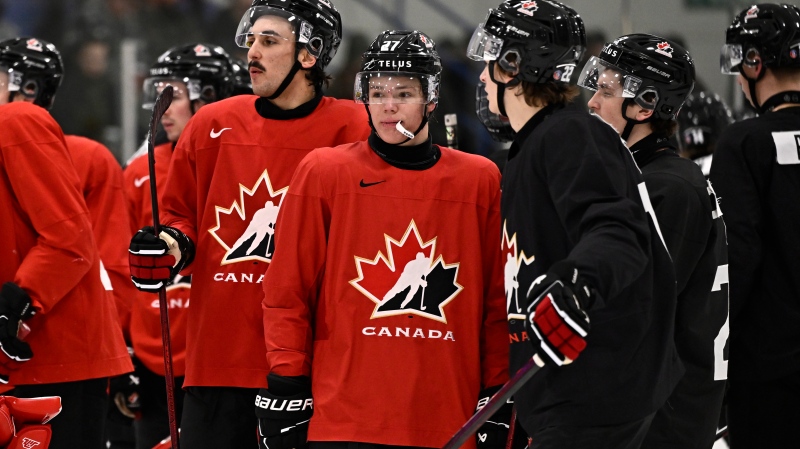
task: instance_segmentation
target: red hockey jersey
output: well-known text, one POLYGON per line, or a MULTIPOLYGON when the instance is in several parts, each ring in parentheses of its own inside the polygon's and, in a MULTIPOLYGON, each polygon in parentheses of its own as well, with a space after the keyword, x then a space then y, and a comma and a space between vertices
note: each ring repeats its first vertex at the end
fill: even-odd
POLYGON ((66 382, 118 375, 132 370, 113 302, 109 300, 100 278, 100 265, 88 211, 80 190, 80 182, 66 147, 62 131, 45 109, 25 102, 17 102, 0 106, 0 199, 5 211, 0 218, 0 283, 11 281, 21 286, 30 296, 39 312, 28 323, 32 330, 27 339, 35 356, 10 375, 10 383, 16 385, 66 382))
POLYGON ((263 296, 261 284, 274 250, 274 222, 292 175, 301 159, 314 148, 335 145, 364 139, 370 133, 364 107, 352 102, 323 97, 317 106, 306 115, 298 118, 266 118, 258 113, 257 105, 264 101, 255 96, 237 96, 204 106, 190 121, 181 136, 172 158, 167 184, 163 194, 164 224, 178 228, 191 238, 196 247, 196 257, 184 274, 192 273, 192 304, 188 311, 186 369, 185 386, 225 386, 255 388, 266 386, 267 367, 261 307, 263 296))
POLYGON ((490 160, 442 147, 441 159, 427 170, 404 170, 388 164, 364 142, 316 150, 304 159, 291 182, 277 226, 277 248, 274 261, 264 280, 264 328, 271 372, 286 376, 310 375, 315 407, 308 434, 310 441, 346 441, 407 446, 441 447, 473 414, 481 388, 502 384, 508 377, 508 350, 501 256, 496 247, 500 237, 500 173, 490 160))
POLYGON ((124 237, 120 235, 119 230, 129 228, 130 224, 123 190, 122 169, 108 148, 100 143, 84 137, 69 135, 65 135, 65 141, 81 183, 82 192, 89 212, 93 230, 101 261, 101 278, 104 287, 113 299, 118 313, 123 333, 127 338, 130 320, 131 304, 137 292, 130 279, 127 247, 128 243, 124 237))
MULTIPOLYGON (((130 332, 132 345, 136 357, 151 371, 160 375, 165 375, 159 301, 157 294, 137 291, 136 300, 132 303, 130 332)), ((148 158, 146 154, 131 161, 124 171, 124 183, 131 218, 132 234, 144 227, 153 225, 153 219, 148 158)), ((185 374, 186 328, 187 311, 190 301, 191 284, 184 278, 180 277, 166 288, 166 297, 169 309, 169 322, 174 375, 179 377, 185 374)), ((157 189, 160 199, 163 198, 172 152, 172 143, 164 143, 154 148, 157 189)))

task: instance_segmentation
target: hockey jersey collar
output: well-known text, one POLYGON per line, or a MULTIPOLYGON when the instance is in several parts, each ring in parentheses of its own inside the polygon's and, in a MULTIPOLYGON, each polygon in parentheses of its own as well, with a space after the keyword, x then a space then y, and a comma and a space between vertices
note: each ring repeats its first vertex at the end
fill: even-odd
POLYGON ((441 151, 438 146, 432 144, 432 138, 430 137, 424 142, 415 146, 400 146, 387 143, 380 139, 374 131, 368 138, 369 147, 388 164, 401 169, 412 170, 424 170, 434 166, 441 156, 441 151))
POLYGON ((509 150, 508 158, 509 160, 515 156, 521 149, 523 144, 538 126, 540 124, 548 117, 558 110, 562 109, 566 105, 558 103, 549 105, 546 106, 535 114, 516 134, 509 150))
POLYGON ((629 148, 637 164, 640 168, 645 166, 654 159, 661 155, 672 154, 676 154, 676 150, 667 137, 654 134, 650 134, 629 148))
POLYGON ((321 90, 318 90, 314 98, 308 102, 301 105, 296 108, 288 110, 284 110, 278 107, 264 97, 258 98, 255 103, 257 111, 261 116, 267 119, 282 120, 287 120, 305 117, 311 114, 318 106, 323 96, 321 90))

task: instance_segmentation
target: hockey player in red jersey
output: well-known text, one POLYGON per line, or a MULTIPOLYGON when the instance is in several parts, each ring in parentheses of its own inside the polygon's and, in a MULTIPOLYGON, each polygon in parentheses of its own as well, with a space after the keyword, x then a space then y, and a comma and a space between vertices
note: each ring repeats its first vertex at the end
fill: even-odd
POLYGON ((720 60, 723 73, 735 76, 745 96, 760 115, 728 127, 717 142, 710 177, 720 197, 728 231, 730 269, 730 349, 728 411, 731 447, 740 449, 793 447, 797 445, 796 425, 800 418, 800 328, 800 285, 797 274, 800 270, 800 204, 797 200, 800 188, 800 8, 796 5, 767 3, 754 5, 740 11, 728 28, 720 60))
POLYGON ((676 117, 694 85, 694 62, 687 51, 672 41, 650 34, 633 34, 621 37, 605 45, 599 55, 590 59, 580 73, 578 85, 595 92, 588 104, 590 109, 614 127, 625 140, 642 172, 665 243, 672 258, 677 280, 677 312, 675 322, 675 342, 686 371, 667 402, 655 416, 642 447, 649 449, 670 448, 709 449, 713 446, 727 378, 728 304, 727 251, 725 228, 716 195, 697 165, 679 156, 669 140, 677 127, 676 117))
POLYGON ((682 373, 674 342, 672 325, 675 315, 675 277, 669 256, 659 237, 657 222, 646 212, 650 209, 647 191, 631 154, 611 127, 572 101, 579 91, 569 84, 586 45, 583 21, 574 9, 555 1, 541 0, 534 2, 507 1, 489 12, 485 22, 477 27, 469 46, 468 57, 487 63, 480 80, 486 83, 490 111, 507 116, 516 133, 503 174, 503 252, 517 262, 506 277, 506 291, 519 289, 520 302, 509 301, 508 319, 511 343, 511 370, 519 369, 536 352, 549 362, 513 396, 521 424, 532 438, 532 449, 582 448, 638 449, 656 411, 663 405, 682 373))
MULTIPOLYGON (((168 84, 174 87, 173 101, 163 116, 161 122, 169 141, 155 147, 157 192, 163 197, 170 163, 175 145, 190 119, 201 107, 232 95, 234 90, 234 73, 232 61, 222 47, 200 43, 175 46, 162 54, 150 69, 150 76, 144 81, 142 106, 151 110, 157 94, 168 84)), ((131 323, 131 341, 137 368, 138 383, 123 385, 129 405, 136 406, 137 417, 134 423, 137 449, 150 449, 169 434, 161 327, 158 296, 149 292, 138 292, 138 297, 132 306, 131 323)), ((186 322, 190 299, 191 277, 177 275, 166 288, 169 314, 177 415, 180 420, 183 399, 182 387, 185 372, 186 322)), ((146 155, 132 160, 125 170, 125 185, 134 234, 140 228, 152 226, 153 220, 148 159, 146 155)))
MULTIPOLYGON (((427 123, 438 101, 441 64, 432 39, 419 31, 387 31, 380 34, 362 58, 362 69, 355 82, 355 101, 365 104, 374 131, 365 141, 312 151, 301 163, 291 183, 277 224, 275 260, 264 280, 264 325, 269 365, 268 388, 261 389, 257 403, 261 449, 317 448, 378 447, 441 447, 473 413, 480 398, 487 399, 507 378, 507 349, 501 259, 495 245, 500 232, 499 212, 500 174, 490 160, 431 144, 427 123), (298 410, 277 410, 274 405, 286 400, 300 400, 298 410)), ((482 447, 505 447, 511 405, 478 432, 482 447)))
MULTIPOLYGON (((53 45, 34 38, 17 38, 0 42, 0 134, 1 176, 0 203, 9 206, 0 223, 2 252, 9 255, 0 264, 0 282, 4 282, 0 295, 0 339, 3 381, 15 386, 11 394, 20 397, 61 396, 65 409, 52 423, 53 439, 50 448, 105 448, 103 433, 108 378, 131 370, 114 302, 101 279, 101 260, 92 233, 97 211, 88 211, 81 189, 87 189, 96 180, 89 175, 83 180, 79 179, 60 129, 47 112, 61 79, 61 58, 53 45), (32 330, 24 343, 16 338, 17 328, 24 319, 32 330)), ((76 155, 82 156, 84 149, 76 149, 76 155)), ((91 204, 98 204, 92 194, 91 204)))
POLYGON ((140 289, 154 291, 180 271, 192 275, 192 306, 188 309, 185 395, 181 428, 182 445, 189 448, 258 447, 255 435, 257 424, 252 405, 259 388, 266 387, 267 366, 261 308, 263 293, 261 283, 275 249, 275 239, 269 237, 275 224, 267 220, 257 227, 267 235, 253 248, 258 231, 241 243, 240 238, 269 201, 280 208, 292 175, 301 159, 314 148, 348 143, 366 138, 369 130, 364 110, 352 102, 323 97, 322 88, 327 76, 324 71, 341 41, 341 17, 329 0, 256 0, 243 16, 235 41, 248 49, 248 66, 255 96, 237 96, 205 106, 194 115, 182 133, 172 157, 167 182, 162 197, 164 230, 160 238, 143 229, 131 240, 131 276, 140 289), (174 248, 168 256, 167 246, 174 248))

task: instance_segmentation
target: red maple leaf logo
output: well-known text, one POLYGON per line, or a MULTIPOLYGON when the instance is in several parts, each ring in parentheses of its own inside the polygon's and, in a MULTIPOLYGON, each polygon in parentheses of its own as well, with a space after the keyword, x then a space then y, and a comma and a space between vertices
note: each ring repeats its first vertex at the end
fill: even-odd
POLYGON ((355 260, 358 277, 350 281, 350 284, 374 303, 375 307, 370 318, 372 319, 390 316, 412 314, 442 322, 447 323, 443 308, 459 294, 463 287, 457 283, 458 263, 449 264, 445 263, 442 255, 436 252, 436 237, 424 243, 416 224, 413 219, 399 241, 384 233, 386 249, 385 254, 379 251, 373 259, 355 256, 355 260), (414 287, 402 285, 402 279, 410 274, 409 266, 419 268, 423 279, 435 270, 452 272, 452 284, 445 297, 435 298, 429 293, 428 302, 434 305, 427 309, 425 303, 424 290, 419 304, 415 301, 411 308, 408 301, 419 296, 418 288, 425 283, 419 283, 416 290, 411 290, 400 307, 386 307, 388 302, 402 296, 405 291, 414 287))
POLYGON ((666 42, 662 42, 657 44, 658 48, 662 50, 666 49, 670 47, 670 44, 666 42))
POLYGON ((217 225, 208 231, 226 251, 219 265, 255 260, 271 262, 275 222, 281 204, 288 186, 275 191, 266 168, 256 181, 253 186, 249 188, 239 183, 239 199, 233 201, 230 207, 215 206, 217 225))
POLYGON ((523 263, 527 266, 531 264, 535 260, 535 256, 527 257, 524 250, 520 251, 517 242, 517 234, 509 235, 507 227, 507 222, 504 222, 501 249, 504 255, 504 281, 507 304, 508 319, 525 319, 521 304, 524 304, 524 297, 521 302, 519 296, 526 293, 525 287, 519 285, 518 274, 523 263))

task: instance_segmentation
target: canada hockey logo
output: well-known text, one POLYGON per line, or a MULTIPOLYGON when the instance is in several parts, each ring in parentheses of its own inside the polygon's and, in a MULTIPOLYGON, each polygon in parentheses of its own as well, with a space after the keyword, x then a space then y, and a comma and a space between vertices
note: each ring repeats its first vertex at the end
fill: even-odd
MULTIPOLYGON (((509 237, 507 226, 507 222, 504 222, 501 249, 504 256, 504 281, 507 304, 507 312, 509 320, 516 319, 526 319, 523 310, 525 302, 525 298, 519 299, 520 288, 518 275, 523 263, 527 266, 531 264, 535 260, 535 256, 527 257, 524 251, 519 249, 517 242, 517 237, 516 233, 509 237)), ((523 295, 526 291, 527 290, 523 290, 523 295)))
POLYGON ((38 40, 34 38, 31 38, 26 41, 26 47, 31 50, 42 52, 43 48, 42 43, 38 40))
POLYGON ((753 6, 748 10, 746 11, 744 19, 746 23, 749 19, 756 19, 758 16, 759 10, 757 6, 753 6))
POLYGON ((371 259, 355 256, 355 261, 358 277, 349 283, 375 304, 371 319, 400 315, 407 315, 411 314, 437 321, 447 323, 444 309, 464 288, 457 282, 459 263, 446 263, 443 256, 437 253, 436 237, 424 243, 416 224, 413 219, 399 241, 384 233, 386 253, 379 252, 371 259))
POLYGON ((41 442, 34 440, 30 438, 24 437, 21 443, 23 448, 26 449, 31 449, 41 444, 41 442))
POLYGON ((521 13, 525 14, 529 16, 533 16, 538 9, 539 8, 536 1, 523 1, 518 3, 517 7, 517 11, 521 13))
POLYGON ((657 44, 657 48, 654 50, 658 53, 668 57, 672 58, 673 49, 669 43, 667 42, 661 42, 657 44))
POLYGON ((209 48, 203 45, 199 44, 194 47, 194 49, 195 55, 199 57, 209 57, 211 56, 211 52, 209 48))
POLYGON ((274 239, 275 225, 282 201, 288 186, 278 190, 274 189, 266 168, 251 189, 239 183, 239 201, 234 200, 230 207, 216 206, 217 225, 208 231, 226 251, 220 265, 255 260, 270 263, 274 249, 274 239))

